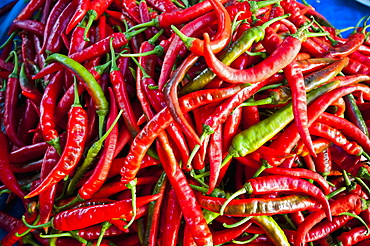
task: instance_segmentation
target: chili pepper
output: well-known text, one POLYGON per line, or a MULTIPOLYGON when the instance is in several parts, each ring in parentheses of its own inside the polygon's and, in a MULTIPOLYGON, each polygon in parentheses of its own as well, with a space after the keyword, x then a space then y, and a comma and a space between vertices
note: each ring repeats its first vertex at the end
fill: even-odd
POLYGON ((340 117, 335 116, 325 112, 323 113, 322 113, 318 119, 318 121, 326 124, 333 127, 340 131, 347 136, 349 136, 363 147, 365 152, 370 152, 370 147, 369 149, 370 144, 369 140, 363 132, 357 127, 352 123, 347 120, 340 117))
POLYGON ((310 73, 321 69, 337 61, 337 59, 331 58, 307 58, 309 59, 298 60, 297 58, 297 63, 298 65, 301 69, 304 74, 310 73))
POLYGON ((335 144, 341 147, 350 154, 353 155, 361 155, 363 151, 362 149, 357 143, 349 141, 340 131, 325 124, 324 123, 314 122, 310 127, 310 134, 326 138, 333 142, 335 144))
MULTIPOLYGON (((107 204, 95 205, 87 206, 89 207, 76 208, 58 213, 48 223, 35 226, 30 225, 26 223, 27 227, 36 229, 42 227, 51 226, 55 229, 62 231, 71 231, 76 230, 100 223, 114 218, 119 218, 124 214, 128 214, 132 210, 131 203, 131 199, 127 199, 107 204)), ((161 196, 157 194, 158 195, 153 195, 141 197, 137 197, 137 202, 138 208, 146 204, 159 198, 161 196)), ((24 222, 23 217, 22 220, 24 222)))
POLYGON ((82 107, 79 102, 78 95, 75 95, 75 100, 74 104, 69 112, 69 116, 68 125, 66 145, 58 162, 45 178, 41 182, 38 187, 31 191, 26 197, 30 198, 38 195, 48 189, 53 185, 60 181, 74 169, 78 163, 82 156, 84 149, 86 137, 87 123, 87 115, 85 111, 82 107))
POLYGON ((340 242, 340 245, 347 246, 354 245, 369 238, 370 237, 368 233, 367 232, 367 228, 364 226, 359 226, 361 227, 356 227, 351 229, 351 230, 341 233, 336 239, 340 242))
POLYGON ((116 127, 116 122, 117 124, 118 120, 122 113, 122 110, 117 114, 116 110, 111 109, 111 113, 109 116, 109 123, 111 123, 108 129, 103 136, 98 139, 100 140, 95 141, 88 150, 86 154, 85 158, 83 162, 78 168, 70 181, 66 190, 66 195, 70 195, 73 193, 76 186, 83 176, 91 167, 95 158, 96 158, 100 151, 105 141, 109 136, 112 130, 116 127), (116 118, 113 120, 114 116, 116 118))
POLYGON ((321 203, 329 220, 331 220, 331 216, 329 204, 322 191, 315 186, 308 182, 304 180, 294 177, 289 177, 278 175, 268 175, 270 176, 259 177, 251 179, 244 185, 244 187, 235 193, 229 198, 226 201, 221 208, 220 213, 222 214, 224 209, 226 208, 228 204, 235 196, 246 193, 251 194, 264 194, 275 191, 282 191, 286 190, 295 191, 313 196, 316 199, 321 203))
POLYGON ((23 20, 30 19, 36 10, 38 10, 45 4, 46 0, 40 0, 42 1, 36 0, 31 0, 21 11, 15 19, 16 20, 23 20))
MULTIPOLYGON (((18 221, 18 222, 13 229, 8 232, 2 239, 1 241, 1 245, 6 246, 11 246, 15 244, 19 241, 20 241, 23 236, 30 231, 28 227, 23 224, 22 221, 18 221)), ((36 204, 37 203, 33 202, 29 204, 29 205, 26 212, 23 215, 25 219, 28 223, 33 223, 38 221, 37 215, 39 214, 35 211, 36 204)))
POLYGON ((12 71, 14 68, 14 64, 10 63, 12 62, 7 62, 3 59, 0 59, 0 69, 3 70, 8 71, 12 71))
POLYGON ((78 3, 78 5, 76 9, 65 30, 66 34, 70 33, 71 30, 76 27, 83 18, 87 13, 90 7, 90 0, 79 0, 78 3))
POLYGON ((86 22, 82 21, 78 26, 74 28, 72 33, 71 35, 70 44, 69 48, 68 53, 69 56, 74 53, 79 52, 85 48, 88 44, 83 38, 83 33, 85 29, 84 29, 86 22))
MULTIPOLYGON (((335 89, 331 92, 325 94, 316 100, 309 106, 308 111, 309 125, 311 125, 326 109, 332 102, 345 95, 357 90, 363 90, 364 88, 355 85, 353 86, 348 86, 335 89)), ((289 153, 296 144, 299 139, 298 133, 295 125, 289 125, 285 130, 276 141, 272 141, 269 147, 289 153)))
POLYGON ((8 157, 10 163, 22 163, 27 162, 31 160, 43 157, 49 145, 45 142, 41 142, 34 144, 25 146, 11 152, 10 153, 8 157))
MULTIPOLYGON (((182 216, 181 208, 180 208, 174 189, 172 188, 169 192, 168 197, 167 204, 166 208, 167 212, 165 215, 165 225, 163 229, 162 236, 161 240, 163 245, 173 246, 177 244, 177 241, 180 228, 180 224, 182 216)), ((213 237, 214 239, 214 234, 213 237)))
POLYGON ((28 20, 22 20, 14 21, 12 25, 11 25, 9 29, 8 34, 9 35, 15 31, 24 30, 31 32, 37 35, 42 36, 45 28, 44 24, 40 22, 35 20, 31 20, 27 19, 28 20))
POLYGON ((124 15, 125 14, 131 19, 135 22, 137 23, 141 23, 139 10, 137 5, 135 1, 129 0, 122 0, 122 6, 124 15))
POLYGON ((45 141, 51 145, 56 148, 57 151, 60 155, 61 149, 59 143, 59 135, 55 127, 54 117, 55 107, 56 102, 60 91, 62 87, 62 81, 63 75, 61 71, 58 71, 53 77, 44 91, 40 105, 40 127, 45 141))
MULTIPOLYGON (((126 157, 125 162, 121 170, 122 181, 127 182, 133 179, 140 166, 141 160, 143 159, 144 155, 151 144, 161 131, 167 127, 173 120, 168 109, 165 108, 154 116, 138 134, 131 145, 130 151, 126 157)), ((223 89, 205 90, 204 91, 191 93, 179 99, 183 113, 185 113, 195 108, 208 103, 218 101, 233 95, 241 89, 241 86, 232 87, 223 89)))
POLYGON ((325 54, 322 55, 325 57, 336 57, 340 58, 349 55, 357 50, 359 46, 361 46, 365 39, 365 37, 364 33, 355 33, 350 35, 345 43, 332 48, 325 54))
POLYGON ((0 212, 0 228, 6 231, 7 232, 11 231, 12 229, 16 227, 19 222, 19 220, 11 215, 5 212, 1 211, 0 212))
POLYGON ((368 129, 366 125, 360 110, 359 109, 357 105, 354 96, 351 94, 349 94, 345 96, 344 97, 346 107, 346 111, 348 118, 349 116, 350 121, 354 123, 365 135, 369 137, 369 134, 368 129))
MULTIPOLYGON (((101 56, 107 53, 109 53, 110 49, 110 39, 113 38, 113 48, 119 48, 127 44, 128 40, 129 40, 138 33, 142 32, 144 30, 140 28, 140 30, 124 34, 122 33, 115 33, 87 47, 79 52, 70 55, 70 58, 74 60, 79 63, 89 60, 93 58, 101 56)), ((41 70, 37 74, 33 76, 33 79, 38 79, 43 77, 48 74, 50 74, 59 70, 64 67, 60 64, 53 63, 45 67, 41 70)))
POLYGON ((102 90, 100 86, 90 72, 80 64, 72 59, 64 55, 60 54, 54 54, 49 56, 45 61, 45 63, 57 62, 65 67, 75 74, 84 85, 86 89, 91 96, 95 106, 95 109, 99 117, 99 136, 102 136, 104 120, 106 115, 108 112, 108 103, 102 90))
POLYGON ((172 149, 169 144, 167 137, 163 134, 158 136, 161 143, 160 149, 158 146, 158 153, 162 162, 163 167, 167 175, 168 179, 170 183, 174 189, 177 197, 184 217, 187 225, 188 225, 195 242, 201 245, 212 245, 212 235, 199 205, 193 192, 191 188, 188 183, 184 174, 178 165, 173 153, 172 149))
MULTIPOLYGON (((115 148, 117 142, 118 128, 119 127, 115 126, 112 131, 109 135, 106 141, 109 144, 105 144, 101 157, 95 168, 93 174, 89 178, 82 186, 79 190, 78 193, 81 198, 85 200, 91 198, 98 190, 103 184, 108 174, 110 166, 113 160, 113 156, 115 148)), ((110 126, 113 122, 112 123, 113 118, 118 112, 115 99, 112 92, 110 90, 110 97, 111 101, 110 103, 111 107, 110 111, 113 116, 109 117, 108 116, 107 129, 108 130, 110 126)))
POLYGON ((215 74, 222 79, 228 82, 233 83, 241 83, 247 81, 250 83, 254 83, 258 81, 261 81, 271 76, 291 63, 298 53, 301 47, 301 43, 300 39, 302 39, 302 34, 297 32, 294 36, 288 36, 274 52, 262 62, 253 67, 249 68, 245 70, 236 70, 224 64, 215 57, 211 51, 209 45, 209 37, 207 33, 204 34, 206 43, 205 55, 205 59, 207 63, 215 74), (270 67, 267 73, 264 68, 264 67, 270 67))
MULTIPOLYGON (((288 104, 273 114, 273 115, 243 131, 235 136, 229 149, 229 153, 227 159, 233 156, 235 157, 244 156, 247 154, 252 152, 269 140, 277 133, 287 125, 293 118, 291 104, 288 104), (258 135, 258 137, 253 133, 255 130, 258 135), (259 126, 265 126, 262 128, 259 126)), ((327 84, 307 94, 307 102, 309 103, 328 91, 333 89, 338 85, 334 83, 335 84, 327 84)))
POLYGON ((140 129, 136 123, 135 115, 131 104, 129 100, 129 96, 127 90, 127 86, 123 76, 122 71, 118 67, 115 61, 115 56, 114 52, 113 45, 111 49, 112 59, 110 75, 110 79, 113 86, 113 89, 117 98, 117 102, 120 109, 124 111, 123 116, 125 122, 130 132, 132 137, 136 136, 140 130, 140 129))
MULTIPOLYGON (((86 26, 86 30, 84 36, 84 37, 88 42, 89 40, 86 35, 91 26, 93 22, 93 21, 98 20, 98 19, 110 5, 113 1, 114 0, 91 0, 90 3, 89 9, 87 12, 88 18, 88 22, 86 26)), ((82 20, 82 18, 85 16, 79 15, 75 20, 77 23, 82 20)))
POLYGON ((159 230, 159 222, 161 206, 162 206, 164 193, 167 185, 167 176, 165 172, 163 172, 157 182, 153 190, 152 194, 160 194, 161 196, 155 201, 149 204, 148 217, 149 215, 144 235, 144 240, 143 245, 152 245, 156 244, 158 236, 159 230))
MULTIPOLYGON (((254 198, 233 200, 228 204, 223 212, 224 214, 229 216, 244 217, 253 216, 268 215, 272 215, 288 213, 293 213, 298 211, 317 210, 321 208, 321 206, 316 199, 307 196, 295 195, 288 196, 275 198, 254 198)), ((213 212, 219 213, 222 205, 225 203, 226 199, 224 198, 206 197, 208 196, 198 195, 198 201, 202 207, 213 212)))
POLYGON ((16 178, 11 170, 9 161, 8 156, 8 141, 5 134, 2 131, 0 134, 0 141, 2 146, 0 157, 1 155, 0 166, 1 170, 0 175, 1 182, 16 195, 21 198, 23 203, 26 204, 27 200, 23 199, 25 193, 21 188, 18 183, 16 178))
POLYGON ((343 73, 353 75, 358 74, 362 74, 369 75, 369 66, 367 66, 351 58, 349 58, 349 62, 348 66, 347 66, 343 69, 343 73))
POLYGON ((290 245, 286 236, 284 232, 274 219, 270 216, 263 215, 261 216, 256 216, 251 218, 251 220, 263 229, 268 237, 269 237, 274 244, 275 245, 290 245))
MULTIPOLYGON (((350 194, 339 198, 330 203, 330 205, 332 216, 337 216, 344 212, 351 211, 357 214, 359 213, 367 207, 367 203, 359 196, 352 194, 350 194)), ((322 209, 313 213, 306 217, 303 223, 299 225, 296 233, 295 244, 300 245, 304 244, 306 235, 313 226, 322 220, 326 215, 322 209)))
POLYGON ((15 125, 16 121, 15 116, 16 105, 18 101, 18 97, 20 89, 19 83, 18 64, 18 57, 15 51, 10 52, 14 57, 14 64, 15 62, 14 68, 12 72, 9 76, 7 81, 5 98, 4 107, 3 122, 7 136, 8 136, 12 143, 19 147, 26 145, 18 137, 16 132, 15 125))
MULTIPOLYGON (((223 49, 229 42, 231 38, 231 21, 230 16, 227 11, 225 7, 219 1, 215 1, 209 0, 214 9, 217 15, 218 23, 221 23, 218 28, 218 32, 214 36, 213 40, 210 42, 210 46, 213 53, 217 53, 223 49)), ((189 38, 183 35, 176 27, 172 25, 171 27, 175 32, 182 40, 186 46, 190 51, 196 55, 200 56, 204 56, 204 41, 196 38, 189 38)))

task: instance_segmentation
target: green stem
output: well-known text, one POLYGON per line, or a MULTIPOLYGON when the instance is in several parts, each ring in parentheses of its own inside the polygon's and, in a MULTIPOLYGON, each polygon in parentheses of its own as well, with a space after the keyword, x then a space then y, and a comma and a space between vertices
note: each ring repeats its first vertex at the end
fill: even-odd
POLYGON ((340 188, 332 192, 325 196, 328 200, 332 198, 338 194, 346 190, 346 187, 340 187, 340 188))
POLYGON ((2 49, 10 43, 16 36, 19 32, 19 30, 12 32, 10 36, 8 38, 0 47, 0 49, 2 49))
POLYGON ((132 202, 132 217, 128 224, 124 226, 126 230, 134 221, 136 216, 137 211, 136 204, 136 189, 137 179, 135 179, 131 181, 126 185, 127 187, 127 188, 131 190, 132 202))
POLYGON ((110 222, 106 221, 107 222, 103 222, 102 225, 102 226, 99 237, 98 238, 96 244, 96 246, 100 246, 101 243, 103 239, 104 235, 107 230, 112 224, 110 222))
POLYGON ((233 243, 238 244, 247 244, 251 242, 260 236, 260 234, 256 234, 254 235, 249 239, 244 241, 232 240, 233 243))
POLYGON ((348 212, 344 212, 338 215, 345 215, 353 217, 357 219, 365 226, 366 230, 367 230, 366 235, 369 235, 370 234, 370 230, 366 222, 358 215, 348 212))
POLYGON ((252 216, 248 216, 233 224, 229 224, 223 223, 223 226, 226 228, 234 228, 239 226, 247 222, 248 221, 252 218, 252 216))

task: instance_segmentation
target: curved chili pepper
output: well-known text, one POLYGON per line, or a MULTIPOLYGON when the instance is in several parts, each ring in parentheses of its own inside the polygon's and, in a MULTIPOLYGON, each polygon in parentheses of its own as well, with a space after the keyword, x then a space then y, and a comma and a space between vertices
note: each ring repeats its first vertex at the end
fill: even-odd
POLYGON ((358 107, 354 97, 352 94, 349 94, 344 97, 344 99, 346 107, 346 111, 347 115, 351 122, 353 122, 365 135, 369 137, 369 132, 367 126, 365 122, 362 114, 358 107))
MULTIPOLYGON (((218 32, 214 36, 210 44, 212 52, 216 54, 224 48, 229 42, 231 38, 231 19, 225 7, 217 0, 210 0, 211 4, 215 10, 217 17, 219 23, 221 23, 218 28, 218 32)), ((179 35, 182 40, 190 51, 196 55, 200 56, 204 56, 204 41, 196 38, 189 38, 182 34, 175 26, 171 26, 177 35, 179 35)))
POLYGON ((326 54, 323 54, 323 57, 328 57, 339 58, 350 55, 352 53, 356 51, 363 43, 366 37, 364 33, 360 33, 356 32, 358 33, 351 34, 348 38, 346 42, 330 49, 326 54))
MULTIPOLYGON (((166 205, 167 211, 167 212, 165 216, 165 226, 163 229, 163 235, 161 240, 162 240, 163 245, 174 246, 177 244, 177 240, 180 229, 180 224, 182 216, 182 212, 175 193, 174 189, 171 189, 168 194, 167 207, 166 205)), ((214 240, 214 236, 213 234, 213 238, 214 240)))
POLYGON ((45 62, 46 63, 57 62, 75 74, 84 85, 86 89, 91 96, 95 106, 95 109, 99 117, 99 136, 102 136, 103 128, 105 117, 108 112, 108 103, 100 85, 97 82, 90 72, 80 64, 71 58, 61 54, 56 54, 49 55, 45 62))
MULTIPOLYGON (((367 205, 362 198, 358 196, 353 194, 349 194, 349 195, 341 197, 337 199, 330 203, 330 207, 332 216, 337 216, 344 212, 348 211, 353 212, 357 214, 364 210, 367 205)), ((296 233, 296 237, 294 243, 297 245, 302 245, 305 241, 306 235, 312 227, 323 219, 326 215, 322 208, 321 210, 315 212, 306 217, 303 223, 299 225, 296 233)))
MULTIPOLYGON (((272 215, 288 213, 293 213, 299 211, 313 210, 317 210, 321 208, 321 206, 318 201, 314 198, 308 196, 294 195, 289 196, 274 198, 255 198, 232 200, 225 208, 223 214, 230 216, 241 217, 255 216, 266 215, 272 215)), ((226 200, 225 198, 221 198, 209 197, 201 195, 198 195, 198 200, 201 206, 206 209, 216 213, 219 213, 222 206, 226 200)))
POLYGON ((43 96, 41 92, 34 86, 31 84, 27 77, 26 72, 25 64, 23 63, 22 63, 19 76, 19 81, 22 91, 21 93, 28 98, 33 101, 35 105, 39 105, 42 97, 43 96))
POLYGON ((44 32, 45 25, 44 24, 40 22, 35 20, 31 20, 27 19, 28 20, 22 20, 14 21, 10 27, 8 32, 8 36, 9 35, 14 32, 20 30, 25 30, 33 33, 37 35, 42 36, 44 32))
POLYGON ((79 0, 78 3, 78 5, 71 19, 70 19, 65 31, 67 35, 71 30, 77 26, 79 22, 84 18, 87 13, 90 7, 90 0, 79 0))
POLYGON ((360 242, 370 238, 370 236, 367 232, 367 228, 364 226, 360 226, 358 227, 352 228, 351 230, 341 233, 336 239, 341 243, 339 244, 345 246, 356 245, 360 242))
MULTIPOLYGON (((126 183, 133 179, 140 167, 140 163, 151 144, 161 131, 163 131, 173 120, 169 111, 168 108, 165 108, 154 116, 138 134, 131 145, 130 151, 126 157, 125 162, 121 170, 122 181, 126 183)), ((231 96, 238 92, 241 88, 241 86, 234 87, 222 89, 207 90, 191 93, 181 98, 180 99, 180 104, 184 113, 205 104, 218 101, 231 96)))
POLYGON ((322 113, 318 119, 318 121, 326 124, 332 127, 334 127, 345 135, 352 138, 354 140, 360 145, 361 145, 365 152, 370 153, 370 141, 362 131, 352 123, 345 119, 337 116, 332 115, 328 113, 324 112, 325 113, 322 113))
POLYGON ((212 70, 217 76, 226 81, 232 83, 254 83, 268 78, 280 70, 284 68, 292 62, 298 53, 301 47, 301 42, 299 36, 288 36, 275 51, 262 62, 253 67, 243 70, 236 70, 226 65, 217 59, 213 54, 210 48, 209 43, 209 37, 207 33, 204 34, 205 40, 205 59, 207 63, 212 70), (265 67, 269 67, 268 71, 266 71, 265 67))
POLYGON ((353 155, 361 155, 363 151, 361 147, 355 142, 352 142, 347 139, 340 131, 327 125, 323 123, 318 122, 314 122, 310 127, 310 134, 326 138, 333 142, 335 144, 341 147, 350 154, 353 155))
POLYGON ((190 67, 194 65, 198 59, 198 56, 193 55, 189 55, 183 62, 179 68, 175 71, 173 75, 167 83, 166 87, 164 89, 164 93, 167 105, 168 108, 171 114, 174 119, 174 121, 178 123, 185 135, 194 141, 199 144, 200 142, 199 138, 196 133, 189 124, 185 118, 180 108, 179 103, 177 99, 177 89, 178 85, 184 77, 187 72, 190 68, 190 67))
POLYGON ((49 189, 53 185, 60 181, 74 169, 78 163, 82 156, 84 150, 87 133, 87 116, 86 112, 82 107, 79 102, 78 96, 76 94, 75 98, 75 102, 71 109, 69 113, 67 136, 66 145, 58 162, 45 178, 41 182, 38 187, 31 191, 26 197, 28 198, 33 197, 38 195, 44 191, 49 189))
POLYGON ((14 68, 12 72, 9 76, 7 81, 5 99, 4 105, 3 122, 5 129, 5 131, 10 140, 17 146, 21 147, 26 145, 21 141, 17 135, 15 125, 16 121, 15 116, 16 105, 18 101, 18 97, 20 90, 19 80, 18 67, 18 56, 15 51, 10 52, 14 57, 14 64, 15 62, 14 68))

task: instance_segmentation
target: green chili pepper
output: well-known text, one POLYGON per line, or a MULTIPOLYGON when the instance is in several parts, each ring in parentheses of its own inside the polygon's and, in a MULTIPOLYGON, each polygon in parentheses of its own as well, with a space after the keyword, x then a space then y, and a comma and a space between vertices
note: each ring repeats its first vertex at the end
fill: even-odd
MULTIPOLYGON (((289 103, 269 117, 252 126, 240 133, 235 136, 232 141, 228 154, 222 163, 226 163, 233 157, 237 157, 244 156, 254 151, 260 147, 268 141, 280 131, 294 119, 292 108, 292 104, 289 103)), ((316 89, 307 94, 307 102, 310 103, 325 93, 335 88, 339 85, 339 81, 334 81, 316 89)))
POLYGON ((109 104, 107 100, 101 87, 92 74, 83 66, 79 63, 72 59, 67 56, 57 53, 51 55, 45 60, 45 64, 48 64, 52 62, 58 62, 72 72, 82 81, 93 101, 95 106, 96 111, 99 117, 99 136, 101 137, 103 132, 103 128, 105 117, 109 110, 109 104))

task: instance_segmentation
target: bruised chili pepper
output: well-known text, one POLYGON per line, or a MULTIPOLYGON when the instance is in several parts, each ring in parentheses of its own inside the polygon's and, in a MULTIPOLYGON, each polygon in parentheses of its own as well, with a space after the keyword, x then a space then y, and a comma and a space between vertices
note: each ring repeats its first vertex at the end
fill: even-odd
MULTIPOLYGON (((231 38, 231 19, 225 7, 217 0, 209 0, 215 11, 218 19, 218 23, 221 23, 218 28, 218 32, 214 36, 210 44, 212 52, 216 54, 224 48, 229 42, 231 38)), ((175 32, 182 40, 186 46, 190 51, 196 55, 200 56, 204 56, 204 41, 196 38, 189 38, 184 35, 173 25, 171 27, 175 32)))
MULTIPOLYGON (((296 195, 289 195, 289 196, 274 198, 255 198, 232 200, 225 208, 223 214, 228 216, 245 217, 251 216, 270 215, 282 214, 289 213, 293 213, 299 211, 304 211, 308 210, 312 211, 317 210, 321 208, 321 206, 317 199, 308 196, 296 195)), ((201 195, 198 195, 198 200, 201 206, 206 209, 216 213, 220 213, 222 205, 225 203, 226 199, 222 198, 209 197, 201 195)))
MULTIPOLYGON (((141 160, 144 158, 146 152, 160 132, 164 130, 173 120, 168 108, 165 108, 154 116, 138 134, 131 145, 130 151, 127 156, 121 170, 122 181, 126 183, 133 179, 140 167, 141 160)), ((222 89, 207 90, 191 93, 181 98, 180 99, 180 105, 184 113, 205 104, 218 101, 231 96, 238 92, 243 87, 239 86, 222 89)))
POLYGON ((238 191, 228 198, 222 206, 219 213, 223 214, 224 209, 228 206, 229 202, 235 197, 241 194, 246 194, 244 193, 253 194, 264 194, 275 191, 294 191, 310 195, 319 201, 323 208, 329 220, 331 220, 331 214, 329 205, 328 201, 320 189, 308 182, 302 179, 294 177, 289 177, 278 175, 271 175, 267 176, 259 177, 251 179, 245 184, 243 188, 238 191))
POLYGON ((103 128, 105 117, 108 112, 108 103, 103 91, 101 87, 90 72, 80 64, 71 58, 61 54, 55 54, 49 55, 45 62, 47 64, 53 62, 57 62, 75 74, 84 85, 90 96, 91 96, 95 106, 95 109, 99 117, 99 136, 102 136, 103 128))
POLYGON ((66 144, 61 156, 58 162, 50 172, 47 177, 41 181, 38 187, 31 191, 26 197, 27 198, 33 197, 38 195, 52 186, 64 178, 75 168, 82 156, 84 150, 87 133, 87 115, 85 111, 80 104, 78 96, 76 90, 75 100, 74 104, 69 112, 68 126, 66 144))
MULTIPOLYGON (((29 225, 26 221, 26 224, 29 228, 33 228, 35 229, 45 227, 52 227, 57 230, 64 231, 71 231, 76 230, 90 226, 112 219, 121 217, 124 214, 129 214, 132 210, 131 199, 126 199, 115 202, 107 204, 93 205, 85 207, 77 208, 72 209, 61 212, 55 215, 48 223, 35 226, 29 225)), ((137 203, 138 207, 144 206, 146 204, 159 198, 161 194, 157 194, 137 198, 137 203)), ((23 216, 21 221, 25 222, 23 219, 23 216)))

